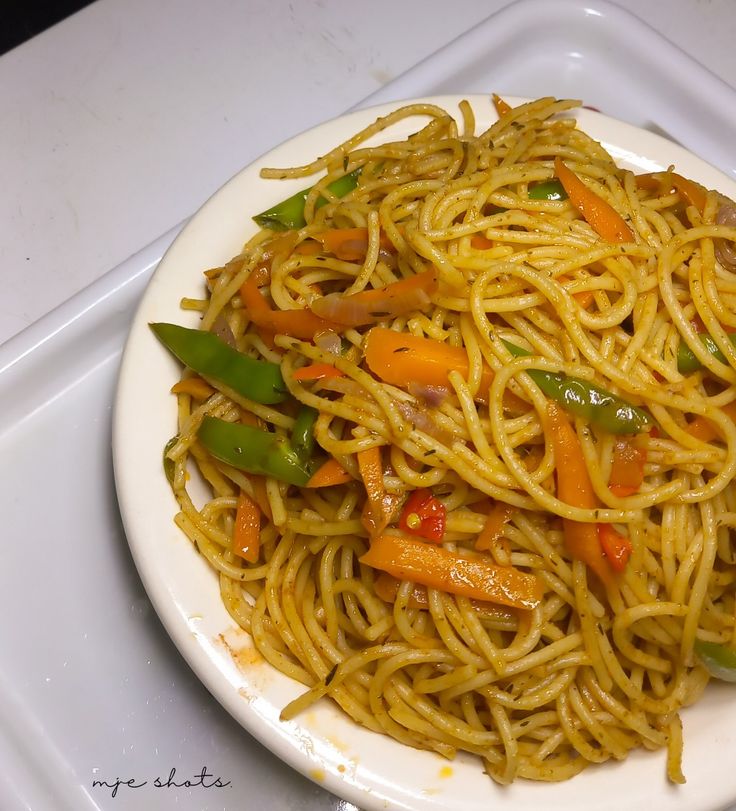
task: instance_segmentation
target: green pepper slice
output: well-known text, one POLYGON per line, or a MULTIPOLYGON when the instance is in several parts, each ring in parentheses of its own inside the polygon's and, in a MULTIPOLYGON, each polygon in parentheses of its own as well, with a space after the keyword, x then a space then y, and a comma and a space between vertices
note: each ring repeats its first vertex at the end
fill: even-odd
MULTIPOLYGON (((526 372, 545 394, 571 413, 612 434, 628 434, 639 433, 653 426, 653 420, 646 411, 629 403, 616 395, 601 387, 588 381, 558 373, 535 369, 527 369, 526 372)), ((516 357, 530 356, 532 353, 504 340, 504 344, 512 355, 516 357)))
POLYGON ((179 435, 175 435, 168 440, 168 441, 165 445, 162 454, 163 469, 169 484, 173 486, 175 473, 175 462, 167 456, 168 451, 179 441, 179 435))
POLYGON ((695 653, 712 676, 724 681, 736 683, 736 650, 724 644, 709 642, 696 639, 694 646, 695 653))
POLYGON ((293 448, 298 457, 304 462, 308 462, 312 457, 315 443, 314 436, 314 428, 318 415, 318 411, 312 407, 303 405, 298 412, 292 431, 291 442, 293 448))
POLYGON ((282 436, 251 426, 238 423, 232 423, 206 415, 198 431, 198 438, 202 444, 214 457, 231 466, 250 473, 269 476, 288 483, 300 486, 305 486, 311 475, 307 465, 299 457, 289 441, 282 436))
POLYGON ((563 201, 569 197, 558 179, 554 179, 547 181, 538 183, 528 189, 528 198, 532 200, 563 201))
POLYGON ((212 333, 168 323, 151 323, 150 327, 164 346, 183 363, 196 372, 226 385, 244 397, 263 404, 276 404, 284 401, 288 396, 279 365, 249 357, 233 348, 212 333))
MULTIPOLYGON (((683 341, 681 341, 678 348, 677 357, 677 367, 679 372, 683 374, 689 374, 702 368, 702 364, 687 344, 683 341)), ((726 357, 710 335, 703 333, 698 336, 709 353, 722 363, 727 364, 726 357)), ((736 333, 728 335, 731 342, 736 347, 736 333)))
MULTIPOLYGON (((254 221, 260 226, 274 230, 286 230, 299 229, 305 226, 304 211, 306 198, 313 186, 291 196, 265 211, 253 217, 254 221)), ((357 187, 360 170, 358 169, 328 184, 327 189, 337 197, 342 197, 357 187)), ((315 208, 319 208, 327 203, 326 198, 320 197, 317 201, 315 208)))

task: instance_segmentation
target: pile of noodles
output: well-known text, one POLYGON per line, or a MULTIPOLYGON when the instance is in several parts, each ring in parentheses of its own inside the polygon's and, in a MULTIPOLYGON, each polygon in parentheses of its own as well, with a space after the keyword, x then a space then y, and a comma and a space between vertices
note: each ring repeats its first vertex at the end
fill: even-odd
POLYGON ((265 177, 316 177, 305 208, 306 226, 288 236, 260 229, 230 263, 206 272, 206 297, 182 302, 202 314, 201 329, 228 335, 245 354, 279 363, 292 397, 319 410, 315 442, 354 476, 348 483, 322 489, 301 488, 266 479, 270 518, 264 518, 259 562, 250 565, 229 550, 239 490, 254 494, 248 475, 211 458, 196 438, 204 414, 235 421, 248 411, 270 430, 288 435, 295 411, 254 403, 222 390, 202 399, 179 393, 177 438, 167 455, 175 463, 173 489, 181 509, 175 520, 218 573, 223 603, 268 662, 309 689, 284 711, 287 718, 327 695, 360 725, 451 759, 459 751, 475 753, 493 780, 565 780, 592 763, 623 759, 631 749, 666 749, 669 779, 682 782, 680 709, 698 699, 710 676, 693 655, 694 639, 733 644, 736 638, 732 528, 736 521, 736 427, 722 409, 736 398, 736 352, 688 376, 677 371, 676 349, 696 318, 722 345, 736 328, 736 271, 718 260, 718 243, 733 244, 736 228, 715 223, 722 197, 712 191, 701 213, 675 192, 645 190, 565 113, 578 103, 544 98, 513 109, 479 135, 470 105, 461 103, 459 125, 447 111, 424 103, 401 108, 306 167, 267 170, 265 177), (536 574, 545 587, 542 603, 532 610, 514 610, 429 589, 423 607, 412 600, 413 584, 403 582, 392 602, 375 594, 375 570, 358 562, 370 542, 360 516, 367 496, 354 458, 358 450, 381 446, 387 492, 401 495, 426 487, 447 506, 446 547, 472 555, 491 503, 505 502, 514 508, 502 541, 486 552, 498 563, 536 574), (270 269, 269 302, 276 309, 307 308, 316 296, 377 288, 435 266, 440 286, 424 309, 381 321, 379 325, 466 348, 470 374, 451 373, 444 397, 379 381, 366 367, 362 351, 366 327, 345 328, 338 343, 265 336, 250 322, 238 291, 251 272, 265 265, 270 269), (607 486, 615 437, 576 418, 574 424, 601 510, 568 506, 555 497, 555 459, 544 424, 546 397, 523 370, 534 367, 588 379, 649 411, 658 429, 641 437, 647 453, 644 480, 636 493, 616 497, 607 486), (557 155, 625 218, 636 238, 631 244, 608 244, 567 200, 529 200, 529 186, 552 178, 557 155), (612 522, 630 538, 634 550, 624 572, 607 588, 566 550, 561 519, 612 522), (370 238, 365 258, 354 262, 300 246, 326 227, 366 226, 370 238), (314 362, 337 364, 344 377, 301 383, 292 378, 295 368, 314 362), (369 137, 418 115, 415 135, 370 148, 363 145, 369 137), (196 506, 186 489, 195 465, 211 489, 211 501, 196 506), (721 437, 705 443, 687 432, 697 414, 712 419, 721 437), (338 200, 324 186, 360 168, 358 188, 338 200), (487 404, 475 399, 484 362, 495 372, 487 404), (501 339, 529 348, 531 357, 512 358, 501 339), (524 404, 512 414, 503 405, 508 390, 524 404), (587 308, 577 295, 591 290, 587 308))

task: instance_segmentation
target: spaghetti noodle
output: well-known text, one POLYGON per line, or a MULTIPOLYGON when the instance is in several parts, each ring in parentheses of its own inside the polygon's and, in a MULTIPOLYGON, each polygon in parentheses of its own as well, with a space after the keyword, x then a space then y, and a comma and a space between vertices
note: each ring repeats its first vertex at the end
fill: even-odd
POLYGON ((682 783, 680 709, 699 697, 710 676, 693 651, 698 641, 727 647, 736 642, 733 527, 736 523, 736 348, 736 275, 717 254, 736 240, 736 228, 715 222, 727 200, 670 171, 641 176, 622 170, 568 113, 577 103, 546 98, 500 111, 499 121, 478 134, 471 106, 461 103, 459 123, 443 109, 424 103, 402 107, 307 166, 264 171, 266 178, 322 176, 315 186, 260 217, 265 224, 229 263, 206 272, 207 296, 182 303, 201 312, 203 340, 170 325, 154 325, 159 338, 189 367, 178 386, 178 432, 164 453, 179 511, 176 521, 219 575, 223 604, 269 663, 308 689, 283 712, 288 718, 327 695, 358 723, 411 746, 453 757, 458 750, 476 754, 493 780, 561 780, 638 748, 666 748, 669 779, 682 783), (417 115, 430 120, 411 137, 369 146, 366 141, 417 115), (197 505, 186 488, 195 469, 212 495, 197 505))

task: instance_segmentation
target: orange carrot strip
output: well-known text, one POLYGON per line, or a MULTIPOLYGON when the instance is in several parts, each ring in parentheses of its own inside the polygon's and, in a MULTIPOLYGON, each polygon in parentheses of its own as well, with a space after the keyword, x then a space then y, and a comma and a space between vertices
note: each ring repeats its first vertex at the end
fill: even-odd
POLYGON ((391 521, 400 500, 399 496, 386 493, 383 477, 382 460, 380 447, 374 447, 357 453, 357 459, 360 472, 367 494, 367 500, 361 518, 363 524, 368 531, 371 537, 383 531, 391 521))
POLYGON ((204 400, 210 397, 216 391, 205 381, 201 377, 193 376, 180 381, 171 387, 171 392, 177 394, 181 393, 190 395, 198 399, 204 400))
POLYGON ((330 458, 320 466, 320 467, 312 476, 307 483, 306 487, 311 488, 318 488, 331 486, 346 483, 352 480, 351 476, 335 458, 330 458))
POLYGON ((431 302, 430 295, 438 289, 437 269, 431 269, 402 279, 379 288, 368 289, 352 294, 346 295, 335 293, 315 298, 310 305, 312 312, 319 317, 334 321, 345 326, 360 326, 374 323, 382 318, 401 315, 419 309, 427 309, 431 302))
POLYGON ((300 368, 295 371, 293 375, 294 379, 300 381, 310 381, 335 378, 344 376, 344 373, 331 364, 323 363, 314 363, 300 368))
POLYGON ((675 172, 655 172, 635 176, 637 186, 645 190, 654 191, 660 194, 676 191, 688 205, 692 205, 702 213, 707 201, 707 190, 699 184, 675 172))
POLYGON ((542 600, 544 590, 541 582, 535 575, 526 573, 511 567, 502 567, 493 563, 488 555, 465 556, 442 547, 405 536, 383 533, 373 538, 369 550, 359 559, 362 563, 388 573, 401 580, 407 580, 449 593, 517 608, 532 609, 542 600))
POLYGON ((484 526, 475 543, 475 549, 479 551, 490 551, 494 546, 503 536, 504 528, 516 510, 513 506, 500 501, 495 503, 488 515, 484 526))
MULTIPOLYGON (((687 432, 698 439, 705 442, 711 442, 716 439, 723 439, 723 435, 717 425, 705 417, 697 415, 692 421, 688 423, 687 432)), ((729 416, 732 421, 736 422, 736 400, 723 406, 721 410, 729 416)))
MULTIPOLYGON (((373 583, 374 590, 378 597, 386 602, 394 603, 401 583, 401 581, 384 572, 379 572, 373 583)), ((428 609, 428 599, 426 587, 415 583, 413 589, 409 597, 407 604, 409 608, 413 608, 428 609)))
POLYGON ((496 93, 492 93, 492 98, 494 106, 499 118, 511 111, 512 107, 498 95, 496 93))
POLYGON ((609 488, 614 495, 624 497, 638 492, 644 478, 644 468, 647 458, 647 450, 637 443, 637 438, 619 437, 615 441, 609 483, 609 488))
POLYGON ((335 331, 341 329, 336 324, 321 318, 306 309, 282 310, 273 309, 259 291, 259 287, 263 282, 263 275, 253 271, 240 289, 241 300, 251 321, 258 327, 268 333, 283 334, 298 338, 311 341, 317 333, 330 330, 335 331))
POLYGON ((494 247, 494 242, 490 239, 481 234, 474 234, 471 238, 470 243, 472 248, 478 250, 486 250, 494 247))
MULTIPOLYGON (((409 381, 428 386, 449 387, 448 373, 454 369, 467 379, 469 372, 469 362, 467 353, 463 348, 451 346, 442 342, 380 327, 375 327, 366 334, 364 349, 366 363, 372 372, 383 381, 398 386, 406 386, 409 381)), ((488 390, 493 378, 493 371, 484 364, 477 399, 481 402, 487 402, 488 390)))
POLYGON ((692 421, 688 423, 687 429, 687 433, 703 442, 710 442, 721 438, 721 434, 714 423, 701 415, 697 415, 692 421))
MULTIPOLYGON (((321 242, 324 250, 342 260, 349 261, 356 261, 364 259, 368 249, 369 238, 368 229, 364 227, 354 227, 356 228, 330 229, 313 235, 314 239, 321 242)), ((395 247, 385 234, 381 233, 379 239, 381 249, 388 251, 395 251, 395 247)))
POLYGON ((555 161, 555 172, 571 202, 591 226, 604 240, 614 243, 634 242, 634 235, 628 225, 613 207, 584 184, 582 180, 557 157, 555 161))
MULTIPOLYGON (((549 401, 547 405, 547 425, 555 457, 557 480, 557 496, 560 501, 575 507, 593 509, 598 506, 578 437, 574 429, 555 402, 549 401)), ((563 519, 565 545, 572 556, 584 562, 606 584, 610 584, 612 573, 602 552, 596 524, 563 519)))
POLYGON ((617 572, 623 572, 632 552, 632 546, 630 540, 616 531, 610 524, 598 524, 598 531, 599 542, 606 558, 611 567, 617 572))
POLYGON ((250 563, 257 563, 260 551, 260 531, 261 511, 258 505, 242 490, 237 503, 235 520, 233 530, 231 549, 233 553, 241 557, 250 563))

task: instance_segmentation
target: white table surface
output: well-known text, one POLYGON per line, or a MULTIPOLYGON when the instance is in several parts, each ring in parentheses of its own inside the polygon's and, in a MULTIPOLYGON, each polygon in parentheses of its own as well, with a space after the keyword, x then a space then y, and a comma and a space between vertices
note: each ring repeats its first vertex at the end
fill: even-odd
MULTIPOLYGON (((0 302, 0 344, 186 218, 231 175, 265 150, 299 131, 344 111, 455 37, 507 4, 506 0, 374 0, 369 4, 348 0, 101 0, 0 58, 0 259, 5 287, 0 302)), ((735 88, 734 0, 617 0, 735 88)))

